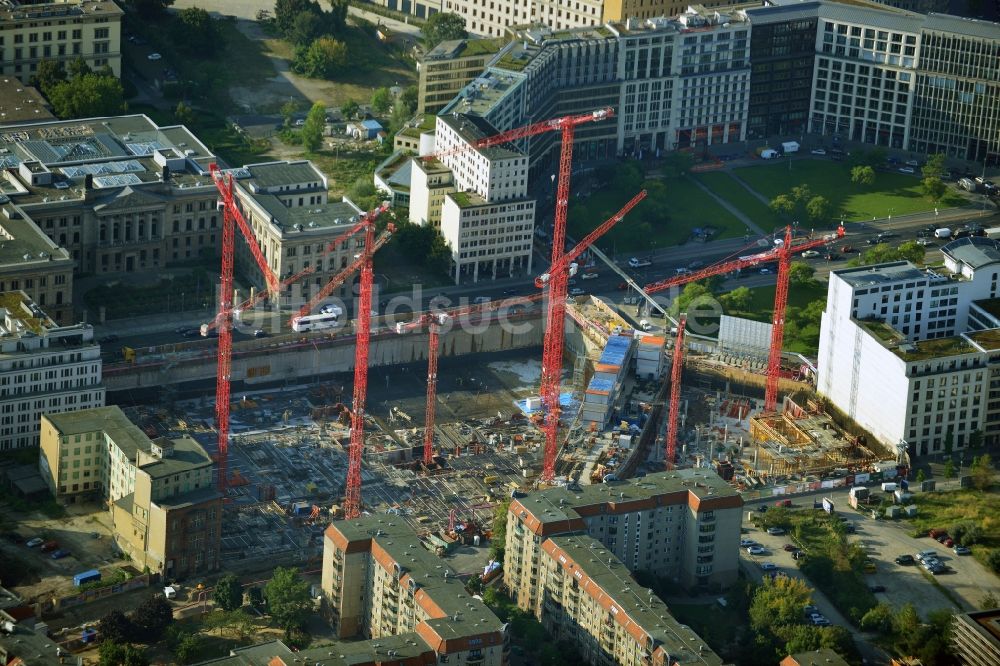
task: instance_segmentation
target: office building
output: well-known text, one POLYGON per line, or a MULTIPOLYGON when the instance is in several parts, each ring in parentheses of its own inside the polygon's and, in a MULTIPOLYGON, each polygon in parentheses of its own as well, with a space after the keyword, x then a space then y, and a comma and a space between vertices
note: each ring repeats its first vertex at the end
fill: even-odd
POLYGON ((473 39, 451 40, 442 42, 422 57, 418 64, 418 91, 417 114, 434 114, 441 110, 467 84, 482 73, 489 63, 506 43, 506 39, 473 39))
POLYGON ((201 445, 189 437, 151 439, 115 405, 58 414, 46 413, 41 420, 41 449, 39 465, 42 475, 57 500, 73 502, 78 498, 104 500, 110 509, 117 545, 140 568, 146 567, 173 580, 218 569, 221 538, 222 498, 213 485, 213 462, 201 445))
POLYGON ((387 643, 399 645, 397 655, 420 659, 419 663, 451 663, 499 666, 507 662, 508 640, 505 626, 479 599, 471 597, 454 571, 438 557, 427 550, 412 528, 392 516, 380 515, 331 523, 325 532, 322 574, 322 587, 328 617, 338 637, 344 639, 358 637, 368 639, 359 643, 338 643, 335 651, 339 653, 341 644, 366 653, 387 643))
POLYGON ((675 622, 664 603, 634 581, 630 572, 642 571, 677 582, 681 588, 724 588, 737 579, 742 498, 714 473, 697 470, 681 470, 650 475, 628 482, 553 488, 513 499, 509 507, 503 581, 520 608, 534 613, 557 637, 574 640, 589 663, 646 664, 666 658, 680 663, 722 663, 691 631, 675 622))
POLYGON ((441 159, 414 158, 410 186, 410 220, 416 224, 436 226, 452 252, 452 274, 456 282, 529 274, 531 269, 535 208, 535 200, 527 197, 528 170, 527 157, 511 145, 475 148, 477 140, 497 133, 496 129, 480 117, 462 115, 442 115, 437 118, 435 149, 441 159))
POLYGON ((56 0, 50 1, 8 0, 0 6, 0 74, 13 75, 27 81, 36 72, 40 62, 54 60, 67 64, 81 58, 92 70, 108 66, 116 77, 121 75, 121 27, 123 12, 112 0, 56 0))
POLYGON ((45 314, 44 310, 23 291, 0 292, 0 450, 38 446, 40 421, 43 414, 104 406, 105 389, 102 383, 100 348, 94 340, 92 327, 86 324, 60 326, 45 314))
POLYGON ((1000 308, 996 284, 1000 269, 1000 248, 996 241, 975 237, 956 240, 943 247, 945 270, 919 269, 905 261, 831 272, 826 309, 822 318, 819 351, 818 392, 892 450, 903 447, 912 458, 938 454, 949 448, 961 449, 981 441, 992 443, 1000 441, 1000 400, 993 398, 992 384, 1000 378, 1000 308))
POLYGON ((976 612, 956 614, 952 623, 952 641, 956 655, 962 664, 970 666, 989 666, 1000 663, 1000 609, 990 609, 976 612))

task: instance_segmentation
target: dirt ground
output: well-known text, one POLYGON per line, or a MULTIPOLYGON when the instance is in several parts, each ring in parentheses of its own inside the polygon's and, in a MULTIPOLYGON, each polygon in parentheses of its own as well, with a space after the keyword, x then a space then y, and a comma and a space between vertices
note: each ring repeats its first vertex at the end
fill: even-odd
POLYGON ((105 510, 93 504, 79 505, 68 505, 65 518, 51 519, 37 513, 24 515, 12 514, 6 516, 17 525, 16 532, 27 540, 36 537, 58 541, 60 547, 70 551, 71 555, 59 560, 51 559, 50 554, 40 552, 39 548, 28 548, 23 544, 15 544, 5 540, 0 541, 0 552, 7 552, 30 563, 40 572, 41 581, 28 585, 15 587, 14 591, 23 598, 30 601, 46 599, 56 594, 70 594, 73 590, 72 575, 93 568, 105 571, 128 563, 113 554, 114 547, 111 532, 110 516, 105 510))

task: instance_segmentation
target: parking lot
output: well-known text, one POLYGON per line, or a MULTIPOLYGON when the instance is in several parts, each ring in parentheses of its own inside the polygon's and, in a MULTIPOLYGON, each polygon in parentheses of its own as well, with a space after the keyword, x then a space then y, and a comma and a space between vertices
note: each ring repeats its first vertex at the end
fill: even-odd
MULTIPOLYGON (((911 536, 912 526, 906 521, 877 521, 848 507, 846 490, 831 495, 840 514, 854 526, 856 532, 848 538, 859 543, 876 563, 876 572, 865 576, 869 586, 885 586, 885 592, 876 593, 876 599, 897 607, 910 602, 924 620, 935 609, 951 607, 962 612, 978 610, 986 594, 1000 595, 1000 579, 972 557, 955 555, 952 550, 928 537, 916 539, 911 536), (948 596, 928 579, 930 575, 919 565, 896 565, 894 559, 902 554, 914 555, 923 550, 935 550, 940 561, 948 567, 948 571, 932 578, 958 602, 957 608, 948 596)), ((793 543, 790 536, 772 536, 750 525, 744 513, 744 527, 750 530, 743 535, 765 547, 766 555, 752 556, 741 548, 741 557, 754 569, 761 571, 760 565, 765 562, 774 562, 778 571, 798 576, 798 567, 790 553, 783 550, 784 545, 793 543)), ((836 624, 843 623, 834 618, 832 606, 819 598, 816 604, 827 617, 836 624)), ((795 507, 811 507, 813 497, 795 499, 795 507)))

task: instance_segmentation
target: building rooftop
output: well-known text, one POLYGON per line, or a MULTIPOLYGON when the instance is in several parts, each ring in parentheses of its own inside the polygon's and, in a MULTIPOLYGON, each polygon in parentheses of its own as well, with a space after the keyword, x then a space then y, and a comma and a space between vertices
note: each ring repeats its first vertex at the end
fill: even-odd
POLYGON ((538 48, 530 45, 527 50, 517 51, 523 47, 516 41, 510 48, 505 50, 501 58, 485 72, 468 84, 440 111, 439 118, 454 113, 484 116, 509 95, 514 93, 524 79, 524 75, 519 73, 530 62, 538 48))
POLYGON ((981 637, 990 643, 1000 646, 1000 609, 989 609, 963 614, 968 621, 972 623, 981 637))
POLYGON ((180 493, 169 497, 154 500, 155 504, 166 509, 182 509, 209 501, 215 499, 222 498, 222 494, 214 488, 209 487, 180 493))
POLYGON ((34 303, 23 291, 11 291, 7 292, 0 292, 0 337, 30 335, 40 335, 49 330, 57 328, 55 322, 48 317, 41 308, 34 303))
POLYGON ((12 634, 0 633, 0 662, 13 665, 20 664, 34 666, 57 666, 65 663, 62 651, 55 640, 49 637, 30 629, 21 623, 16 623, 12 634))
POLYGON ((287 207, 278 195, 270 194, 254 194, 253 198, 271 217, 273 223, 279 225, 283 237, 296 233, 320 232, 327 236, 331 228, 346 227, 354 224, 363 211, 345 197, 344 201, 329 201, 325 204, 318 204, 311 206, 287 207))
POLYGON ((781 666, 790 666, 793 664, 796 666, 848 666, 848 662, 830 648, 822 648, 814 651, 804 652, 794 654, 787 657, 781 662, 781 666))
MULTIPOLYGON (((145 462, 138 467, 155 479, 160 479, 193 469, 212 465, 212 459, 200 444, 188 435, 168 440, 173 444, 173 452, 168 456, 145 462)), ((142 450, 149 453, 150 448, 148 443, 142 450)), ((151 443, 147 436, 146 441, 151 443)))
POLYGON ((920 361, 935 358, 952 356, 979 352, 980 350, 973 346, 965 335, 950 336, 950 337, 931 339, 899 344, 891 348, 897 356, 907 362, 920 361))
POLYGON ((299 651, 293 651, 280 640, 276 640, 232 650, 229 656, 202 662, 198 665, 227 666, 291 666, 298 663, 313 664, 324 666, 354 666, 360 664, 387 663, 411 659, 418 660, 422 657, 434 660, 434 653, 417 634, 412 632, 362 641, 343 641, 299 651))
POLYGON ((606 504, 611 505, 623 505, 677 492, 681 501, 701 500, 726 498, 738 501, 742 505, 739 493, 712 471, 693 469, 685 469, 658 473, 627 481, 587 485, 560 486, 533 493, 515 500, 521 507, 530 512, 542 525, 564 522, 570 525, 582 517, 578 509, 606 504))
POLYGON ((972 302, 975 305, 987 313, 995 317, 1000 318, 1000 298, 991 298, 987 299, 981 299, 972 302))
POLYGON ((112 0, 94 0, 85 3, 81 0, 62 0, 44 3, 33 3, 20 0, 9 0, 0 6, 0 21, 27 21, 50 20, 64 18, 81 18, 85 16, 91 16, 100 17, 122 15, 123 11, 112 0))
POLYGON ((237 177, 254 193, 263 192, 308 191, 323 190, 327 189, 326 177, 311 163, 307 161, 277 161, 247 165, 237 173, 237 177), (242 180, 242 176, 246 176, 246 180, 242 180))
POLYGON ((375 174, 384 182, 395 190, 404 191, 409 191, 413 164, 413 159, 409 153, 402 151, 397 151, 376 167, 375 174))
POLYGON ((374 515, 355 520, 334 522, 326 532, 335 540, 337 532, 349 542, 368 542, 367 549, 383 551, 394 563, 399 564, 407 576, 416 582, 419 587, 432 601, 439 615, 427 623, 444 639, 501 631, 503 623, 479 600, 471 597, 453 569, 439 557, 429 551, 411 527, 401 520, 387 515, 374 515))
POLYGON ((449 60, 459 58, 489 55, 497 53, 509 41, 504 39, 461 39, 457 40, 448 40, 440 43, 423 57, 424 62, 439 60, 449 60))
POLYGON ((26 85, 14 76, 0 76, 0 123, 7 123, 38 120, 50 120, 54 118, 47 101, 36 88, 26 85))
POLYGON ((1000 23, 947 14, 931 13, 926 16, 922 26, 924 30, 952 32, 964 35, 983 38, 995 41, 1000 31, 1000 23))
POLYGON ((17 269, 35 271, 41 270, 45 264, 64 267, 72 262, 69 252, 56 244, 38 227, 10 202, 3 203, 7 196, 0 194, 0 266, 9 271, 17 269))
POLYGON ((963 264, 974 270, 984 266, 1000 262, 1000 241, 984 237, 971 236, 954 240, 948 243, 941 248, 943 254, 957 263, 963 264))
POLYGON ((601 602, 612 613, 613 619, 634 637, 644 635, 653 639, 654 649, 661 646, 669 655, 671 664, 700 664, 708 666, 722 665, 722 661, 690 627, 680 624, 671 614, 666 604, 651 590, 642 587, 630 574, 625 564, 593 538, 582 536, 556 536, 547 540, 557 548, 552 553, 563 568, 569 571, 580 571, 590 580, 580 586, 583 591, 601 602))
POLYGON ((907 261, 900 261, 867 266, 841 269, 831 272, 855 288, 861 288, 893 283, 901 281, 914 280, 929 277, 936 279, 947 279, 931 271, 918 269, 914 264, 907 261))
POLYGON ((987 330, 966 333, 964 337, 968 338, 975 346, 985 352, 1000 350, 1000 329, 991 329, 987 330))
POLYGON ((102 431, 111 435, 120 448, 124 444, 118 439, 129 436, 136 440, 133 450, 138 450, 140 441, 150 439, 138 427, 130 421, 117 405, 67 412, 44 414, 45 418, 64 436, 98 431, 102 431))

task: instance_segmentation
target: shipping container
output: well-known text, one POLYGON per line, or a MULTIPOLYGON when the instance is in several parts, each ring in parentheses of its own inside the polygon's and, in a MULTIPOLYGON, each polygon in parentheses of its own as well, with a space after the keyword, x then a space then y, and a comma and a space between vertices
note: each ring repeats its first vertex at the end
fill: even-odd
POLYGON ((74 583, 74 586, 79 587, 83 585, 101 580, 101 574, 99 570, 94 569, 76 574, 73 579, 74 583))

